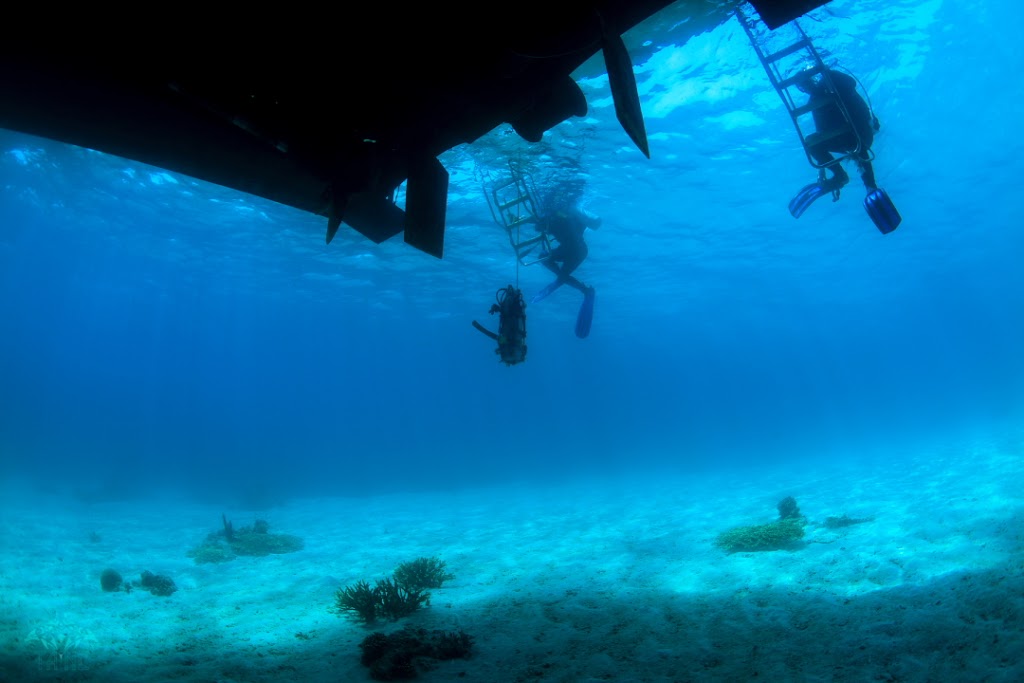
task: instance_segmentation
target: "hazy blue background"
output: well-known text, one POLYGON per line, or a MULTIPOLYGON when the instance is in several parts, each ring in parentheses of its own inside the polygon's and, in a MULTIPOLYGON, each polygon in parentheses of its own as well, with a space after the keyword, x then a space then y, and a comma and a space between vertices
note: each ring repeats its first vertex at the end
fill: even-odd
MULTIPOLYGON (((877 176, 905 217, 896 233, 882 237, 865 214, 857 173, 837 204, 822 200, 796 222, 785 209, 790 196, 815 177, 784 111, 735 19, 691 38, 681 2, 626 38, 635 60, 653 158, 644 159, 615 121, 600 57, 578 73, 591 107, 589 116, 562 125, 535 146, 502 129, 441 159, 452 174, 445 258, 439 261, 394 241, 375 246, 347 227, 326 247, 323 219, 133 162, 0 130, 0 449, 3 471, 40 475, 57 485, 114 495, 150 485, 188 481, 202 490, 371 493, 521 478, 535 482, 625 468, 740 468, 752 461, 796 462, 823 458, 900 457, 918 444, 940 442, 962 432, 1015 430, 1024 412, 1024 285, 1021 174, 1024 51, 1014 31, 1024 17, 1017 2, 835 2, 802 22, 817 44, 863 80, 883 126, 875 144, 877 176), (588 340, 572 336, 579 294, 567 289, 528 309, 528 359, 506 368, 470 321, 496 326, 487 312, 496 291, 517 277, 510 247, 488 212, 482 186, 502 173, 509 158, 525 164, 541 187, 555 174, 588 178, 587 206, 605 220, 578 275, 597 289, 596 318, 588 340)), ((535 265, 518 273, 527 299, 550 279, 535 265)))

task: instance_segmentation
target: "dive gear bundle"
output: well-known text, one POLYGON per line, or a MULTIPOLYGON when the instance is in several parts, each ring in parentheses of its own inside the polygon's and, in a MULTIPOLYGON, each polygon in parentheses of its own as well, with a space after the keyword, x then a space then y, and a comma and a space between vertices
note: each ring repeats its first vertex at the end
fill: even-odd
POLYGON ((491 332, 476 321, 471 321, 474 327, 499 343, 496 352, 508 367, 524 361, 526 356, 526 306, 521 290, 510 284, 505 288, 498 290, 496 295, 497 303, 492 305, 489 314, 499 313, 498 333, 491 332))

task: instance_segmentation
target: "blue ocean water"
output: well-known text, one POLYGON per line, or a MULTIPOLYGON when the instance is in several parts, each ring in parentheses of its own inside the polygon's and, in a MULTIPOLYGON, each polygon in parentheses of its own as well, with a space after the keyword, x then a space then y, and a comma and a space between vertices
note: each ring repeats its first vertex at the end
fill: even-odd
POLYGON ((861 80, 882 123, 874 146, 876 175, 904 217, 898 231, 882 236, 865 214, 857 172, 837 203, 822 199, 796 221, 785 208, 798 189, 815 178, 787 114, 734 18, 695 33, 685 20, 693 8, 676 5, 624 36, 634 61, 652 156, 645 159, 618 125, 600 56, 577 73, 591 110, 528 144, 504 127, 440 157, 451 177, 444 259, 434 259, 395 239, 377 246, 346 227, 326 246, 324 219, 161 169, 12 131, 0 133, 0 475, 31 479, 89 502, 133 499, 167 488, 248 508, 308 496, 375 496, 472 489, 497 482, 544 486, 623 473, 708 473, 739 482, 750 468, 784 473, 824 462, 860 472, 966 438, 996 439, 1019 458, 1024 407, 1024 197, 1017 188, 1023 160, 1024 47, 1012 32, 1024 17, 1017 2, 834 1, 800 22, 818 46, 861 80), (572 333, 581 295, 568 287, 528 308, 528 360, 507 368, 471 322, 497 326, 488 312, 498 289, 517 282, 528 298, 551 279, 541 266, 518 267, 506 235, 490 214, 485 194, 513 160, 541 187, 564 178, 586 182, 585 204, 604 224, 587 235, 589 257, 576 274, 597 290, 593 331, 582 341, 572 333))
POLYGON ((898 232, 882 237, 864 214, 857 174, 838 203, 819 202, 797 222, 786 211, 787 200, 814 177, 791 124, 735 19, 690 37, 679 8, 630 34, 652 155, 646 160, 617 125, 600 57, 580 70, 590 114, 559 126, 534 146, 503 129, 441 158, 452 175, 445 257, 437 261, 394 240, 377 247, 349 229, 325 246, 323 219, 137 163, 11 132, 2 136, 2 305, 0 434, 8 465, 57 477, 210 478, 239 467, 252 477, 366 492, 512 477, 532 479, 615 466, 741 466, 749 460, 852 456, 897 440, 943 438, 944 432, 1013 424, 1022 415, 1022 336, 1021 201, 1015 192, 1024 86, 1011 76, 1023 62, 1020 45, 991 36, 1021 10, 1010 3, 832 3, 802 22, 819 47, 862 80, 883 126, 875 144, 876 173, 905 218, 898 232), (492 344, 469 324, 486 318, 496 290, 517 280, 528 297, 550 279, 540 266, 520 269, 484 198, 485 181, 505 173, 509 159, 524 165, 541 187, 552 176, 586 180, 585 202, 605 223, 587 235, 591 254, 577 274, 598 290, 593 333, 582 342, 571 334, 580 294, 569 288, 528 309, 528 361, 511 369, 499 363, 492 344))

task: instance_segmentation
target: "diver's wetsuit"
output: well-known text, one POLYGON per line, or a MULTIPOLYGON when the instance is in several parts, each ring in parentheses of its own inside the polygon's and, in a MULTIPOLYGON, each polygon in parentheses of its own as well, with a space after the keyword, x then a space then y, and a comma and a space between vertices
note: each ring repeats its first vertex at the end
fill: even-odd
MULTIPOLYGON (((832 152, 847 154, 855 152, 860 138, 861 150, 854 158, 859 168, 863 182, 869 191, 877 188, 869 153, 877 123, 867 103, 858 93, 856 80, 848 74, 834 70, 827 70, 827 75, 836 90, 836 94, 845 107, 856 132, 851 131, 808 146, 812 157, 821 165, 835 160, 832 152)), ((839 107, 834 104, 812 110, 816 133, 825 133, 849 127, 839 107)), ((810 85, 807 90, 812 102, 819 98, 832 98, 823 79, 821 83, 810 85)), ((839 164, 834 164, 832 168, 835 175, 832 180, 839 186, 844 185, 850 177, 839 164)))
POLYGON ((542 212, 536 226, 558 243, 547 258, 542 261, 547 268, 556 274, 556 279, 534 295, 530 302, 537 303, 566 283, 581 292, 584 297, 577 318, 575 333, 581 339, 589 335, 593 318, 595 290, 571 275, 588 256, 588 248, 584 239, 584 232, 588 227, 598 229, 602 219, 588 214, 571 201, 564 198, 549 202, 548 210, 542 212))
POLYGON ((558 246, 552 250, 550 257, 543 262, 546 267, 564 280, 568 280, 570 276, 588 256, 588 248, 583 236, 587 227, 596 226, 599 220, 574 207, 563 207, 552 212, 542 219, 538 227, 552 237, 558 242, 558 246))

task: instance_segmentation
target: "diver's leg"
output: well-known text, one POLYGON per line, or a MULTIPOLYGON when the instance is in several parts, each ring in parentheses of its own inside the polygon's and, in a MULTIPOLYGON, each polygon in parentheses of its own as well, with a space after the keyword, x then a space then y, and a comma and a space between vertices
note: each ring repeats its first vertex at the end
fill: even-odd
POLYGON ((582 263, 586 258, 588 254, 588 247, 581 239, 578 244, 574 244, 571 250, 567 249, 565 253, 565 259, 561 271, 561 277, 568 278, 582 263))
POLYGON ((543 289, 531 299, 531 303, 537 303, 545 298, 563 284, 567 284, 585 294, 594 290, 570 274, 579 266, 588 254, 588 249, 585 243, 581 240, 579 244, 570 246, 560 245, 557 250, 559 257, 564 259, 561 267, 555 266, 553 258, 543 261, 545 265, 557 275, 557 279, 543 289))
POLYGON ((821 145, 816 145, 809 148, 812 157, 820 164, 832 170, 833 174, 832 178, 826 182, 830 185, 834 185, 829 189, 837 189, 845 185, 849 180, 849 174, 842 168, 841 164, 836 162, 835 158, 827 146, 821 145))
POLYGON ((877 189, 877 185, 872 164, 867 158, 860 157, 856 160, 865 186, 869 192, 877 189))
POLYGON ((570 286, 585 294, 594 289, 587 285, 573 276, 569 276, 565 278, 565 283, 570 286))
POLYGON ((556 275, 555 279, 543 288, 531 298, 531 303, 537 303, 547 297, 565 283, 566 279, 563 273, 563 266, 559 266, 559 261, 563 259, 564 250, 562 246, 558 246, 545 260, 541 261, 546 268, 556 275))
POLYGON ((804 186, 788 204, 789 211, 794 218, 799 218, 810 206, 814 202, 821 197, 831 194, 834 202, 839 198, 839 190, 849 181, 849 176, 832 154, 826 144, 808 146, 808 151, 813 159, 821 166, 818 181, 804 186), (830 168, 834 171, 831 178, 825 178, 825 168, 830 168))

